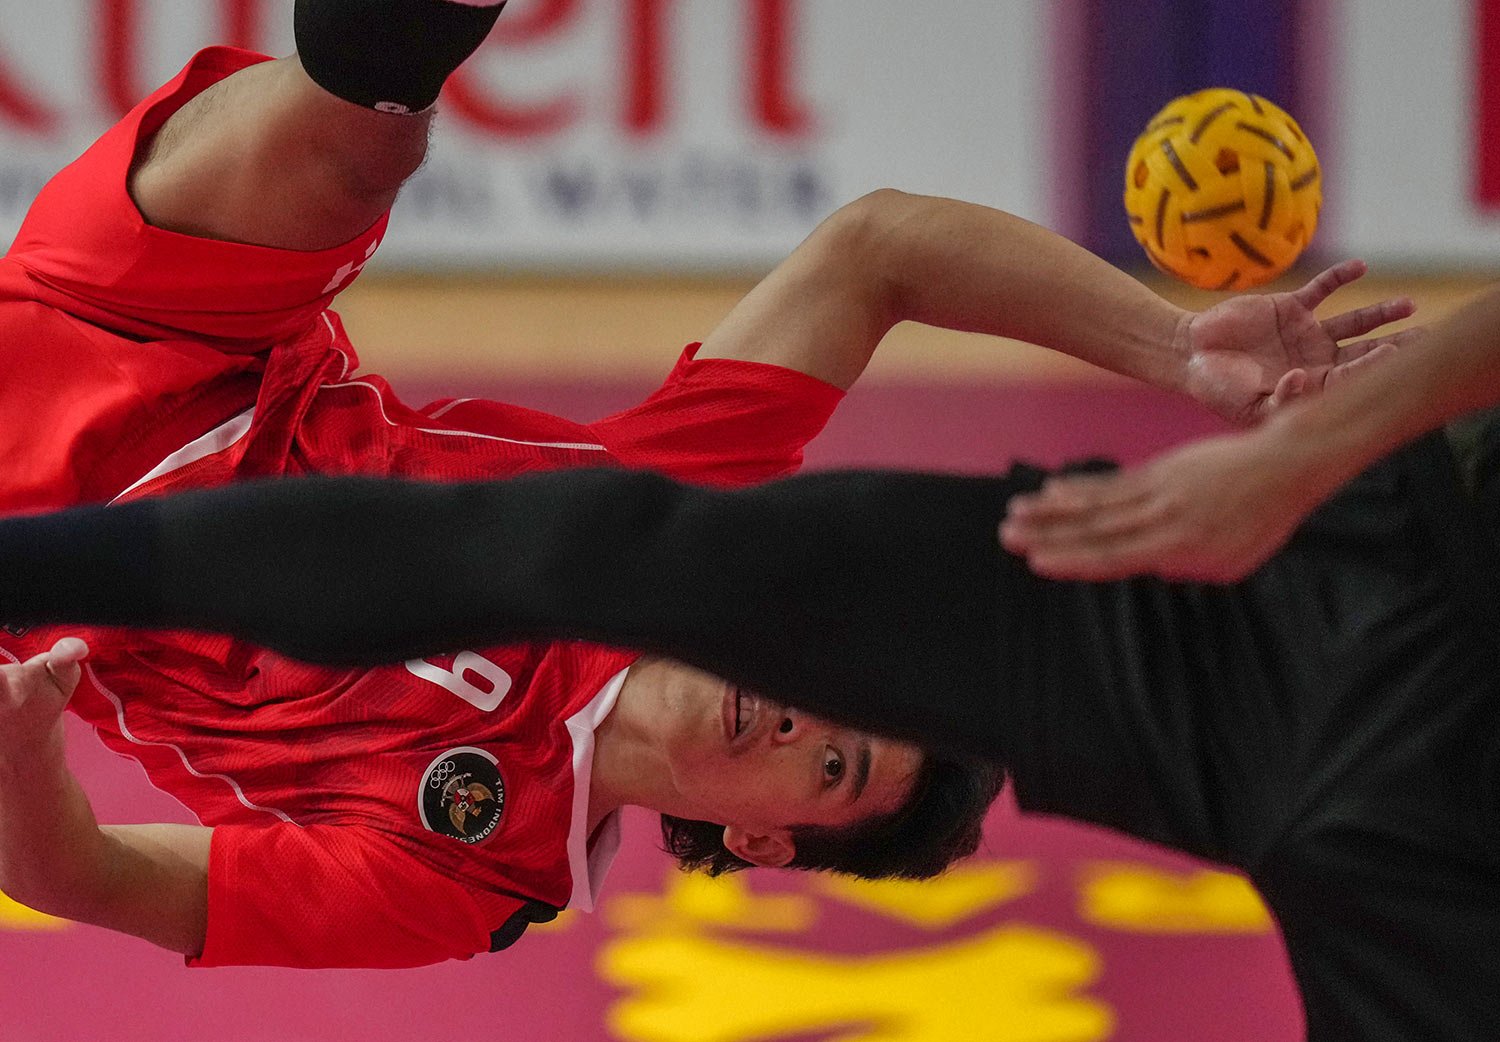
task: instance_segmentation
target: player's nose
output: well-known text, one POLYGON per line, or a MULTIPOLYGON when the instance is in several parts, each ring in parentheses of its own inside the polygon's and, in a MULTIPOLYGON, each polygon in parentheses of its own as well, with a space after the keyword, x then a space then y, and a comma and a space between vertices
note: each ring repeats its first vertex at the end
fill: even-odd
POLYGON ((780 744, 790 744, 801 740, 821 728, 827 730, 830 725, 812 715, 790 707, 780 709, 780 719, 772 733, 773 741, 780 744))

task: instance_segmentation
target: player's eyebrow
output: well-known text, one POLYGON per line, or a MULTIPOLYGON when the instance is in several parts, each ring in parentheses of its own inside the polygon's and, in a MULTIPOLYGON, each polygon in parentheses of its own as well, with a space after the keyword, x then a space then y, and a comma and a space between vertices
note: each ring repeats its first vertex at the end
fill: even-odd
POLYGON ((859 746, 856 755, 853 781, 850 787, 850 794, 846 802, 851 805, 858 801, 868 782, 871 769, 872 756, 871 741, 868 737, 860 738, 859 746))

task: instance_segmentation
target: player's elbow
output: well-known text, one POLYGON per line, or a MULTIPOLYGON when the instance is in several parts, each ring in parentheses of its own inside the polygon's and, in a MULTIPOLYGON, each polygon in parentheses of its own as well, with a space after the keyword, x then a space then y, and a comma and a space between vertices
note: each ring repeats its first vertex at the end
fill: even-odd
POLYGON ((823 229, 845 246, 856 248, 855 256, 868 256, 896 233, 915 207, 920 206, 920 197, 891 188, 881 188, 868 193, 839 208, 824 224, 823 229))
POLYGON ((841 207, 823 223, 808 244, 838 276, 842 285, 859 288, 867 306, 887 316, 891 325, 900 320, 900 249, 913 210, 920 206, 921 198, 895 189, 883 188, 868 193, 841 207))
POLYGON ((884 187, 864 195, 839 210, 828 221, 835 227, 836 247, 842 259, 867 288, 873 306, 878 307, 891 325, 917 316, 912 300, 915 291, 924 289, 913 284, 942 273, 933 269, 934 243, 951 233, 952 200, 920 195, 884 187))

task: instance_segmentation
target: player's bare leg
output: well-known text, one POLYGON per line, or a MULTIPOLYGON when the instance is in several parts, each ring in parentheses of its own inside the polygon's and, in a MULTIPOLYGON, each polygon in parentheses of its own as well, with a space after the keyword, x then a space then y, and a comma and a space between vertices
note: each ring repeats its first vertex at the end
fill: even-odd
POLYGON ((294 250, 326 250, 356 238, 390 208, 402 183, 419 167, 425 156, 430 116, 395 116, 362 109, 321 90, 307 77, 296 56, 245 69, 202 93, 171 118, 144 149, 131 176, 131 194, 145 218, 155 226, 195 236, 294 250))
POLYGON ((159 227, 197 236, 293 250, 321 250, 344 244, 368 229, 393 204, 398 190, 425 159, 432 106, 446 77, 482 43, 504 5, 503 0, 297 0, 297 55, 245 69, 202 93, 173 116, 141 150, 131 176, 130 193, 147 220, 159 227))

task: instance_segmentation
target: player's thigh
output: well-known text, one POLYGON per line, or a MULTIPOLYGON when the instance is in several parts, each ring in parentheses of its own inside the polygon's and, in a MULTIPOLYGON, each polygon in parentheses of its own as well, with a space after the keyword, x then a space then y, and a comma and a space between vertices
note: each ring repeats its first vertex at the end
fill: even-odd
POLYGON ((1438 903, 1433 896, 1453 889, 1445 879, 1422 880, 1394 888, 1369 880, 1327 875, 1309 885, 1302 901, 1275 908, 1304 1003, 1308 1042, 1360 1039, 1364 1042, 1408 1042, 1413 1039, 1442 1039, 1446 1042, 1491 1042, 1500 1036, 1500 946, 1496 942, 1497 880, 1467 881, 1471 892, 1438 903))
POLYGON ((39 303, 95 327, 141 341, 190 339, 229 354, 260 354, 289 339, 332 332, 322 313, 369 261, 384 234, 383 197, 369 197, 335 229, 328 211, 302 197, 271 174, 222 170, 234 146, 225 142, 226 156, 194 159, 208 143, 239 133, 239 122, 212 114, 233 97, 222 94, 194 117, 199 125, 172 122, 181 112, 225 83, 255 84, 255 70, 276 65, 261 56, 224 48, 210 48, 196 55, 179 75, 152 94, 58 174, 37 194, 9 253, 0 263, 0 298, 39 303), (343 241, 327 250, 279 249, 237 241, 219 218, 242 210, 253 224, 255 212, 277 208, 343 241), (163 139, 172 155, 154 166, 156 218, 164 219, 162 207, 179 210, 178 227, 161 228, 148 221, 129 193, 133 165, 163 139), (175 125, 182 146, 175 151, 157 131, 175 125), (201 183, 217 169, 223 171, 223 186, 201 183), (260 182, 265 182, 270 196, 259 197, 260 182))
POLYGON ((1447 434, 1483 524, 1493 539, 1500 541, 1500 406, 1477 413, 1449 425, 1447 434))
POLYGON ((358 107, 328 94, 311 81, 295 56, 250 66, 209 87, 173 114, 153 137, 143 143, 130 176, 130 193, 141 213, 156 227, 199 237, 292 250, 325 250, 350 241, 371 227, 390 208, 402 183, 415 171, 425 157, 430 119, 423 115, 392 115, 358 107))

